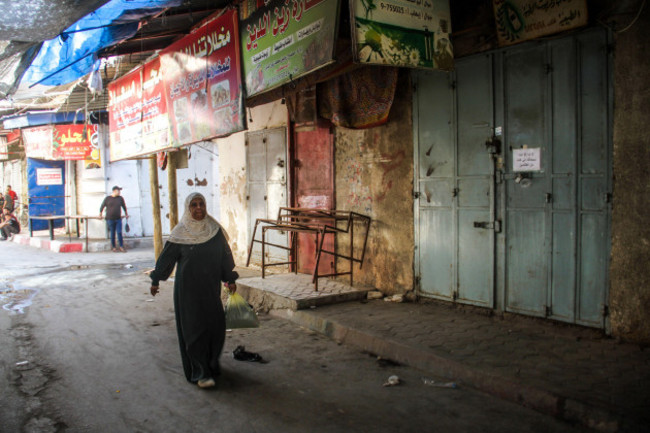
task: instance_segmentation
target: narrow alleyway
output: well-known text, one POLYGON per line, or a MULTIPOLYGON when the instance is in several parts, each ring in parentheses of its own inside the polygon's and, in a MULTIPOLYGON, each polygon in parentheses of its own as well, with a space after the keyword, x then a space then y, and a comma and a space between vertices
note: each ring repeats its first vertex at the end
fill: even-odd
POLYGON ((183 380, 177 345, 170 282, 161 285, 162 296, 153 299, 148 293, 148 279, 143 272, 152 266, 150 250, 133 250, 126 254, 101 253, 57 254, 15 244, 4 244, 0 250, 0 260, 5 264, 0 279, 3 309, 0 313, 1 377, 0 423, 3 432, 208 432, 212 431, 321 432, 357 431, 402 432, 442 431, 545 432, 583 431, 565 423, 462 386, 457 389, 426 386, 421 378, 444 381, 412 368, 384 361, 287 321, 262 315, 260 329, 229 331, 222 361, 223 374, 215 391, 203 391, 183 380), (263 356, 268 364, 235 361, 230 354, 239 344, 263 356), (381 386, 393 375, 400 377, 400 385, 390 387, 381 386))

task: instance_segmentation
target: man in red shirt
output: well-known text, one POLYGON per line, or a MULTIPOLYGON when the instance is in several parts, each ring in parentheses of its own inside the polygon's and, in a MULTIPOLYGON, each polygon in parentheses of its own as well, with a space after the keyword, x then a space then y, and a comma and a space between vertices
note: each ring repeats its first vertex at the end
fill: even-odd
POLYGON ((11 197, 14 202, 16 202, 18 198, 17 194, 16 192, 12 190, 11 185, 7 185, 6 191, 11 197))
POLYGON ((4 200, 3 209, 7 209, 11 212, 13 212, 14 211, 17 204, 17 194, 11 189, 11 185, 6 186, 6 192, 4 196, 4 200))

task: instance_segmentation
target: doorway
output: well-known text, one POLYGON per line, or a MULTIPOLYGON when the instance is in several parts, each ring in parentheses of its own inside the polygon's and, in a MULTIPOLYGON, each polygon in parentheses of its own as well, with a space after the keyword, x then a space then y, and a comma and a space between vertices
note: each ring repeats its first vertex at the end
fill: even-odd
MULTIPOLYGON (((334 142, 329 122, 320 118, 310 130, 294 130, 294 159, 293 157, 294 189, 294 207, 314 209, 335 209, 334 180, 334 142)), ((299 233, 297 240, 297 260, 298 272, 311 274, 314 270, 317 247, 316 246, 316 236, 308 233, 299 233)), ((322 256, 332 260, 320 260, 319 265, 319 274, 331 274, 335 271, 334 258, 329 255, 322 256)), ((327 251, 335 251, 333 236, 326 236, 323 242, 323 249, 327 251)))
MULTIPOLYGON (((268 129, 246 133, 246 139, 247 151, 246 155, 247 173, 247 192, 249 237, 248 242, 250 244, 256 220, 261 219, 277 219, 280 207, 287 207, 287 137, 286 128, 280 128, 268 129)), ((280 248, 267 248, 265 252, 265 262, 288 262, 288 251, 280 248)), ((275 230, 268 230, 266 240, 269 243, 288 247, 288 236, 286 232, 275 230)), ((253 248, 251 254, 250 262, 258 265, 262 264, 261 249, 253 248)), ((256 238, 261 239, 261 230, 257 231, 256 238)))
MULTIPOLYGON (((46 216, 65 215, 65 161, 43 160, 31 158, 27 158, 28 192, 29 197, 28 202, 29 216, 46 216)), ((48 229, 48 221, 42 220, 32 220, 32 230, 44 230, 48 229)), ((53 221, 53 228, 65 227, 65 219, 62 219, 53 221)))

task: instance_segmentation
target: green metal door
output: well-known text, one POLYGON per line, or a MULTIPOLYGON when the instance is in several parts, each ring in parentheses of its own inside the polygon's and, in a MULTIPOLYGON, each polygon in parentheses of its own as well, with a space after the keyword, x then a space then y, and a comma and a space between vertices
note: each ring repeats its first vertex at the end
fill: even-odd
POLYGON ((609 96, 607 32, 600 30, 593 30, 574 36, 531 46, 526 45, 498 53, 497 58, 503 72, 503 140, 505 144, 503 171, 503 210, 505 229, 503 306, 509 311, 597 327, 605 327, 608 275, 611 174, 609 113, 611 104, 609 96), (539 168, 532 170, 517 168, 517 158, 523 149, 537 152, 539 168))
POLYGON ((416 78, 417 147, 416 158, 417 186, 416 190, 417 240, 416 264, 418 268, 419 290, 422 295, 488 307, 493 307, 494 281, 494 251, 495 231, 498 227, 494 220, 495 198, 493 156, 486 144, 492 135, 493 126, 492 83, 492 56, 479 56, 458 63, 454 73, 420 73, 416 78))
POLYGON ((505 260, 506 310, 537 316, 545 315, 549 269, 548 259, 551 245, 548 230, 548 194, 550 190, 547 162, 550 152, 547 122, 548 114, 545 51, 544 44, 533 47, 523 47, 502 52, 498 59, 503 66, 504 136, 506 162, 505 175, 505 260), (536 170, 515 172, 512 168, 513 155, 525 148, 538 155, 537 161, 539 165, 536 170))
POLYGON ((537 42, 458 60, 453 73, 413 73, 416 89, 414 98, 416 275, 420 295, 450 300, 595 327, 605 327, 610 236, 611 146, 611 103, 608 64, 608 34, 602 30, 590 30, 577 35, 551 41, 537 42))

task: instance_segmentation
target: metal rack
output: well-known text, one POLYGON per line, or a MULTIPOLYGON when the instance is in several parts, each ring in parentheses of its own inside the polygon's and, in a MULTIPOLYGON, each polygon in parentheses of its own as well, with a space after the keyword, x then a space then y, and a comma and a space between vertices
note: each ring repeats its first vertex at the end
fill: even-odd
MULTIPOLYGON (((316 259, 312 277, 312 282, 316 291, 318 290, 318 278, 350 275, 350 285, 353 285, 353 273, 354 263, 358 263, 361 268, 365 254, 371 218, 352 211, 301 208, 280 207, 277 219, 257 219, 254 228, 248 252, 247 266, 249 266, 253 249, 255 243, 261 243, 262 278, 265 277, 266 268, 271 266, 290 265, 297 274, 297 236, 301 233, 315 234, 316 238, 316 259), (349 270, 341 272, 336 272, 336 266, 333 273, 319 274, 319 264, 323 253, 349 261, 349 270), (323 249, 324 239, 328 234, 335 238, 339 235, 349 235, 349 255, 337 253, 335 246, 333 251, 323 249), (281 262, 267 263, 265 256, 266 247, 278 248, 290 251, 289 261, 281 262), (269 230, 285 231, 290 233, 290 241, 288 246, 267 242, 266 235, 269 230), (363 244, 360 257, 354 257, 355 223, 363 225, 363 244), (256 239, 258 226, 261 226, 262 235, 260 240, 256 239)), ((337 242, 333 242, 334 247, 337 242)))

